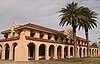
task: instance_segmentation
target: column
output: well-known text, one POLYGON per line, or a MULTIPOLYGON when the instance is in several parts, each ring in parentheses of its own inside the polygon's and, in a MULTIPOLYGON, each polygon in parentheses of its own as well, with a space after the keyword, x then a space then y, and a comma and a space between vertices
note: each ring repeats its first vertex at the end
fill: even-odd
POLYGON ((64 46, 62 46, 61 51, 61 59, 64 59, 64 46))
POLYGON ((39 46, 34 46, 36 47, 35 50, 35 60, 39 60, 38 56, 39 58, 39 46))
POLYGON ((1 55, 2 58, 0 59, 5 60, 5 49, 2 45, 2 57, 1 55))
POLYGON ((68 58, 70 58, 70 46, 68 46, 68 58))
POLYGON ((48 54, 49 50, 49 46, 46 45, 45 57, 46 60, 49 60, 49 52, 48 54))
POLYGON ((81 56, 82 58, 83 56, 83 49, 82 47, 81 56))
POLYGON ((57 46, 55 46, 54 49, 54 59, 57 59, 57 46))
MULTIPOLYGON (((87 57, 87 48, 84 49, 86 49, 85 52, 85 57, 87 57)), ((90 52, 89 53, 90 55, 90 52)))
POLYGON ((13 60, 12 56, 13 58, 13 56, 12 52, 13 54, 13 49, 9 49, 9 60, 13 60))

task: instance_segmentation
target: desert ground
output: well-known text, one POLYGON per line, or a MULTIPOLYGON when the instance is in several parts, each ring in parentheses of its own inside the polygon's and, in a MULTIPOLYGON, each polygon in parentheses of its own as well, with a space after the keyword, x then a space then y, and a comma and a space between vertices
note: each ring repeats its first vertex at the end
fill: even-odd
POLYGON ((25 61, 17 62, 19 61, 15 62, 17 61, 4 60, 0 60, 0 64, 100 64, 100 57, 95 57, 97 58, 84 58, 70 59, 66 59, 52 60, 40 60, 36 61, 38 60, 25 61))

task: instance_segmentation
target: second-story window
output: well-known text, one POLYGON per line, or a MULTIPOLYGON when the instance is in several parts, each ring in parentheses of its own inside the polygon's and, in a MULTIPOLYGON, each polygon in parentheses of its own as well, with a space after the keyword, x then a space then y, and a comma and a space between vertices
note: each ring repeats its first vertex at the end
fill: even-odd
POLYGON ((6 34, 3 36, 7 39, 8 38, 8 34, 6 34))
POLYGON ((64 38, 65 37, 61 37, 61 42, 63 42, 64 38))
POLYGON ((15 32, 12 32, 12 37, 16 36, 15 35, 15 32))
POLYGON ((30 32, 30 37, 33 37, 35 34, 35 32, 33 31, 30 32))
POLYGON ((58 37, 58 36, 55 35, 55 41, 57 41, 58 37))
POLYGON ((66 42, 68 42, 68 38, 66 38, 66 42))
POLYGON ((80 44, 80 41, 78 41, 78 44, 80 44))
POLYGON ((40 32, 40 38, 43 38, 44 34, 43 32, 40 32))
POLYGON ((48 34, 48 39, 50 40, 52 36, 51 34, 48 34))
POLYGON ((71 38, 70 40, 71 44, 73 41, 71 38))

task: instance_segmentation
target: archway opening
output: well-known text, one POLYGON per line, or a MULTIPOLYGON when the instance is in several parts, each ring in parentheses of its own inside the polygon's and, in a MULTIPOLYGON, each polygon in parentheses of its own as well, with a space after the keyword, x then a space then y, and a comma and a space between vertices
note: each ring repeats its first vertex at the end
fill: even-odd
POLYGON ((96 55, 96 48, 95 50, 95 57, 96 55))
POLYGON ((85 57, 85 47, 83 50, 83 57, 85 57))
POLYGON ((47 47, 43 44, 42 43, 39 47, 39 52, 40 60, 44 60, 45 58, 45 47, 47 47))
POLYGON ((8 44, 6 44, 5 47, 5 60, 8 60, 9 58, 9 53, 10 49, 8 44))
POLYGON ((2 56, 2 45, 0 43, 0 60, 2 56))
POLYGON ((49 53, 50 59, 55 59, 53 58, 54 56, 54 45, 50 45, 49 49, 49 53))
POLYGON ((81 55, 82 51, 82 48, 80 48, 79 53, 81 59, 82 55, 82 53, 81 55))
POLYGON ((71 47, 70 50, 70 56, 73 56, 73 47, 71 47))
POLYGON ((28 60, 35 60, 35 44, 34 43, 30 43, 26 46, 28 46, 28 60))
POLYGON ((61 51, 61 46, 58 46, 57 51, 57 58, 60 59, 61 59, 61 54, 62 56, 61 51))
POLYGON ((13 43, 12 47, 13 45, 13 61, 15 58, 15 48, 18 44, 17 43, 13 43))
POLYGON ((64 49, 64 58, 67 58, 68 54, 68 49, 67 45, 64 49))
POLYGON ((90 58, 91 56, 91 48, 90 50, 90 58))
POLYGON ((94 49, 92 49, 92 57, 94 57, 94 49))

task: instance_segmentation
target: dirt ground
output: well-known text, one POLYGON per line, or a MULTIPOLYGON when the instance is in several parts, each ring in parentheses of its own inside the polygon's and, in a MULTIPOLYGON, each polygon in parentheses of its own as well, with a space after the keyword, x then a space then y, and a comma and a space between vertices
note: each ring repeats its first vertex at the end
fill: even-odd
POLYGON ((18 62, 6 60, 7 61, 1 60, 0 59, 0 64, 100 64, 100 57, 96 58, 90 58, 76 59, 67 59, 53 60, 37 60, 39 61, 34 60, 25 62, 18 62))

